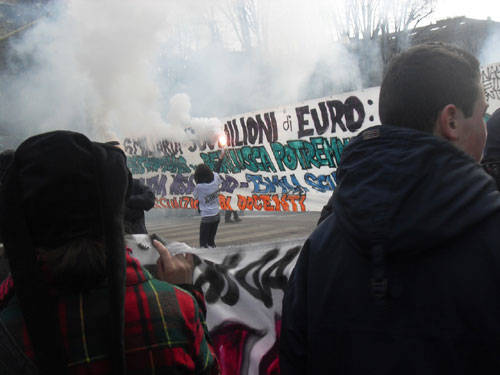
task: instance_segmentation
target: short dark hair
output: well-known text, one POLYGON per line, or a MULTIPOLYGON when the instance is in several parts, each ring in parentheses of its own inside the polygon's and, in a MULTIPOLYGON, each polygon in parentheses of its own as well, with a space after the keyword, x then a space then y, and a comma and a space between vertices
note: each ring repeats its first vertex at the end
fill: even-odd
POLYGON ((384 76, 380 91, 379 104, 379 113, 382 124, 410 128, 432 133, 439 113, 447 104, 455 104, 468 118, 472 115, 475 102, 479 98, 481 91, 479 63, 475 57, 460 48, 446 44, 433 42, 422 44, 411 48, 397 56, 391 61, 384 76))
POLYGON ((213 173, 209 166, 205 164, 199 164, 196 168, 194 174, 194 179, 197 184, 200 183, 209 183, 213 181, 214 179, 213 173))

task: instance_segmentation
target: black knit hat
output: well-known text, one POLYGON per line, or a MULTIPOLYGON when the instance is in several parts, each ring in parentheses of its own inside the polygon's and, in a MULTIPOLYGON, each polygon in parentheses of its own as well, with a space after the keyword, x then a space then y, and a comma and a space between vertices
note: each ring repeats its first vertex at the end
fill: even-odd
POLYGON ((66 361, 60 336, 56 302, 36 261, 36 248, 53 249, 79 238, 91 238, 104 241, 107 254, 106 270, 110 292, 111 332, 110 350, 114 374, 125 374, 124 339, 125 250, 123 235, 123 208, 131 177, 127 167, 125 154, 116 147, 91 141, 82 134, 66 131, 56 131, 31 137, 21 144, 15 153, 14 159, 5 176, 1 195, 4 211, 1 225, 5 248, 9 261, 16 291, 35 353, 37 364, 41 374, 55 374, 67 372, 66 361))

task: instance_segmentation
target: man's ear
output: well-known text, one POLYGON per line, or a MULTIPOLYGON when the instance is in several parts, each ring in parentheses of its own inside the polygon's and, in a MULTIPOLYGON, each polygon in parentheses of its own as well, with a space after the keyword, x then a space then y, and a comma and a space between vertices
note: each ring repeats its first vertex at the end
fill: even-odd
POLYGON ((453 142, 458 140, 458 123, 457 125, 458 108, 453 104, 447 104, 439 113, 436 122, 435 133, 448 140, 453 142))

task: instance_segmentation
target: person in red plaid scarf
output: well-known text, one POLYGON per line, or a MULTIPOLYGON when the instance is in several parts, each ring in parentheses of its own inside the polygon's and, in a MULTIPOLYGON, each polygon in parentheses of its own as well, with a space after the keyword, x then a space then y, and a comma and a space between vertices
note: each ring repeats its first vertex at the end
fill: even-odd
POLYGON ((114 146, 91 141, 80 133, 57 131, 29 138, 19 146, 2 185, 1 202, 5 214, 0 224, 12 276, 5 288, 15 291, 0 313, 0 374, 219 374, 219 369, 204 321, 205 309, 203 295, 192 287, 193 256, 172 255, 157 240, 153 243, 160 256, 158 262, 158 279, 153 278, 125 248, 123 234, 123 210, 131 178, 124 153, 114 146))

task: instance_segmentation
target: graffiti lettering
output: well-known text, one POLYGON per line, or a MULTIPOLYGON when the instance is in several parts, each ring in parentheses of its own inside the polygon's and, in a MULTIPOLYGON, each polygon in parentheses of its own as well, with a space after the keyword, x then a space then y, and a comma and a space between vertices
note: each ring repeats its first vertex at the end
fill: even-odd
POLYGON ((192 197, 188 196, 184 196, 182 197, 178 197, 170 198, 162 197, 156 198, 155 203, 155 208, 165 208, 186 209, 198 209, 198 200, 196 200, 192 197))
POLYGON ((169 156, 174 157, 178 154, 183 154, 182 147, 179 142, 172 142, 164 139, 159 142, 155 144, 153 149, 150 149, 147 142, 144 138, 138 139, 125 138, 123 142, 123 146, 126 154, 134 156, 152 156, 156 153, 160 153, 165 156, 169 156))
POLYGON ((222 191, 230 193, 233 193, 234 191, 239 185, 238 181, 233 177, 227 174, 224 178, 221 174, 222 185, 221 190, 222 191))
POLYGON ((180 143, 178 142, 172 142, 165 139, 159 142, 155 145, 156 151, 160 152, 161 154, 166 156, 166 155, 174 157, 178 154, 183 154, 182 148, 180 143))
POLYGON ((252 193, 263 193, 267 194, 271 193, 275 193, 277 188, 281 188, 281 193, 285 194, 288 193, 296 193, 301 192, 308 191, 308 189, 301 186, 295 176, 296 175, 291 175, 290 178, 292 183, 289 183, 287 176, 278 177, 277 175, 272 175, 272 177, 264 177, 261 175, 246 174, 246 178, 247 182, 253 184, 253 189, 252 193))
POLYGON ((273 249, 263 255, 261 258, 254 262, 250 263, 242 269, 236 272, 235 277, 241 286, 246 290, 255 298, 263 302, 266 307, 272 307, 273 303, 269 285, 263 286, 260 274, 263 268, 278 256, 280 250, 276 249, 273 249), (251 277, 254 285, 251 285, 246 278, 248 272, 256 267, 251 277))
POLYGON ((192 194, 195 186, 194 179, 194 175, 186 176, 179 174, 171 176, 174 177, 170 186, 170 195, 179 195, 192 194))
POLYGON ((311 173, 306 173, 304 176, 305 182, 314 189, 320 192, 333 191, 336 185, 336 172, 332 172, 331 174, 327 175, 321 175, 317 176, 311 173))
POLYGON ((239 299, 239 290, 237 284, 228 273, 229 270, 237 267, 242 258, 240 254, 232 254, 234 255, 229 255, 224 258, 222 264, 217 264, 206 260, 202 262, 198 256, 194 256, 194 262, 195 266, 201 264, 200 268, 202 271, 201 275, 195 280, 195 287, 201 289, 204 285, 208 283, 208 288, 204 294, 207 303, 212 304, 216 302, 220 299, 226 304, 231 306, 236 304, 239 299), (226 290, 226 294, 222 295, 223 290, 226 290))
MULTIPOLYGON (((158 198, 156 207, 179 208, 183 206, 194 207, 195 202, 184 203, 183 198, 192 195, 195 185, 192 174, 200 163, 206 163, 212 170, 221 161, 220 173, 221 179, 220 191, 215 197, 223 207, 236 209, 241 206, 244 210, 265 211, 295 211, 320 210, 327 198, 322 196, 336 189, 335 171, 339 164, 343 150, 354 134, 378 120, 376 109, 378 102, 378 88, 371 88, 360 92, 355 92, 313 100, 269 111, 248 113, 224 119, 217 131, 224 131, 228 139, 228 148, 223 147, 219 144, 214 134, 202 140, 198 138, 194 128, 185 128, 182 144, 175 138, 152 143, 144 139, 125 139, 124 143, 129 157, 128 165, 135 178, 140 178, 152 188, 158 198), (226 156, 221 160, 222 151, 226 156)), ((498 67, 486 69, 482 74, 483 81, 489 80, 491 89, 499 87, 500 64, 498 67)), ((496 100, 489 103, 491 108, 495 107, 496 100)))
POLYGON ((278 289, 285 290, 288 279, 284 274, 284 270, 293 259, 297 256, 300 251, 300 247, 296 247, 287 251, 284 257, 280 258, 265 271, 261 274, 264 267, 278 256, 280 250, 274 249, 269 251, 256 261, 249 264, 242 269, 236 272, 235 276, 242 287, 246 290, 254 297, 262 301, 265 306, 269 308, 273 306, 273 302, 272 298, 271 289, 278 289), (251 276, 254 286, 247 281, 247 274, 252 270, 254 270, 251 276), (271 275, 275 272, 274 276, 271 275))
POLYGON ((336 133, 336 124, 344 132, 348 131, 354 132, 361 128, 365 117, 365 112, 363 104, 359 98, 355 96, 351 96, 346 99, 344 103, 338 100, 331 100, 324 102, 319 102, 318 105, 321 115, 321 121, 316 108, 310 108, 308 105, 295 108, 298 124, 298 138, 308 137, 314 135, 315 130, 317 135, 323 135, 331 126, 331 133, 336 133), (310 114, 314 124, 314 128, 309 128, 309 121, 305 116, 310 114))
POLYGON ((187 166, 185 158, 181 156, 179 157, 166 156, 160 157, 132 156, 127 158, 127 164, 132 174, 137 175, 143 174, 147 172, 157 172, 186 173, 190 172, 190 168, 187 166))
POLYGON ((227 211, 231 211, 233 210, 230 203, 232 197, 230 196, 219 195, 219 203, 221 210, 227 211))
POLYGON ((296 212, 298 211, 298 207, 300 207, 300 211, 306 211, 305 201, 306 199, 306 195, 293 195, 283 194, 281 197, 277 195, 272 195, 260 194, 256 195, 246 196, 238 195, 238 200, 237 205, 240 210, 273 211, 290 211, 290 205, 291 207, 291 211, 296 212))
POLYGON ((248 264, 242 268, 237 269, 243 258, 239 253, 226 256, 220 265, 206 260, 202 261, 199 257, 194 256, 195 265, 201 270, 201 274, 196 278, 195 285, 197 288, 201 288, 208 283, 208 288, 205 292, 205 296, 207 303, 212 304, 220 300, 230 306, 234 305, 238 302, 240 294, 239 289, 241 287, 264 304, 268 308, 273 306, 271 289, 285 290, 289 278, 285 274, 285 270, 293 261, 298 255, 300 251, 300 245, 287 250, 284 256, 278 257, 280 250, 276 249, 269 250, 257 260, 248 264))
POLYGON ((200 151, 204 151, 208 148, 207 147, 211 150, 214 150, 215 146, 215 143, 212 143, 207 141, 193 140, 190 146, 188 146, 188 150, 191 152, 195 152, 198 148, 200 151))
POLYGON ((138 155, 145 156, 149 154, 151 153, 149 152, 145 146, 143 139, 142 141, 137 139, 136 139, 125 138, 123 142, 123 146, 126 154, 131 155, 138 155))
MULTIPOLYGON (((194 175, 187 176, 180 174, 172 175, 172 181, 170 185, 169 194, 172 195, 181 195, 192 194, 195 186, 194 175)), ((233 193, 235 189, 239 186, 239 182, 233 177, 229 175, 224 176, 220 175, 222 182, 221 188, 220 190, 224 192, 233 193)), ((151 186, 156 195, 167 196, 165 184, 168 177, 163 175, 161 180, 156 186, 149 182, 147 186, 151 186)), ((154 183, 159 177, 155 176, 145 181, 153 180, 154 183)))
POLYGON ((264 121, 260 114, 255 115, 255 118, 251 117, 241 117, 238 122, 236 118, 226 122, 224 126, 224 131, 228 140, 228 145, 234 147, 259 144, 263 144, 263 136, 264 134, 268 143, 277 141, 278 137, 278 133, 277 124, 274 111, 269 113, 264 113, 264 121))
POLYGON ((500 100, 500 64, 495 64, 487 66, 482 70, 481 75, 482 82, 486 98, 487 101, 492 100, 500 100))
POLYGON ((314 167, 319 168, 322 166, 327 166, 333 168, 338 166, 343 148, 349 142, 350 138, 346 138, 342 140, 336 137, 331 137, 329 142, 327 138, 321 137, 311 137, 310 141, 300 140, 288 140, 286 145, 276 142, 271 144, 271 148, 277 164, 280 171, 284 171, 285 167, 291 170, 295 170, 300 163, 301 168, 306 170, 314 167))
POLYGON ((288 131, 292 131, 292 124, 291 117, 290 115, 286 115, 286 120, 282 123, 283 130, 288 131))
MULTIPOLYGON (((262 292, 267 296, 269 296, 265 298, 271 298, 271 294, 270 289, 279 289, 285 291, 288 282, 288 278, 285 274, 285 270, 288 265, 297 257, 302 247, 298 246, 288 250, 286 254, 277 261, 263 273, 262 278, 262 292)), ((272 305, 272 298, 271 300, 271 307, 272 305)))
MULTIPOLYGON (((221 169, 222 173, 238 173, 242 170, 247 169, 253 172, 262 171, 268 172, 271 171, 276 172, 276 169, 269 155, 264 146, 245 146, 238 149, 232 149, 228 150, 223 162, 221 169)), ((200 153, 203 162, 213 169, 220 158, 221 152, 220 150, 207 153, 200 153)))
POLYGON ((167 194, 167 189, 166 187, 168 179, 166 175, 154 175, 156 176, 149 177, 144 179, 144 178, 139 179, 140 181, 146 185, 151 188, 155 195, 160 196, 166 196, 167 194))

